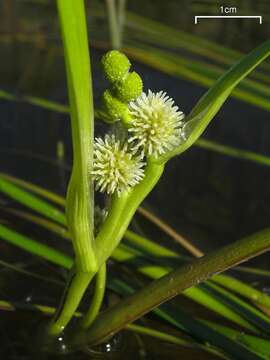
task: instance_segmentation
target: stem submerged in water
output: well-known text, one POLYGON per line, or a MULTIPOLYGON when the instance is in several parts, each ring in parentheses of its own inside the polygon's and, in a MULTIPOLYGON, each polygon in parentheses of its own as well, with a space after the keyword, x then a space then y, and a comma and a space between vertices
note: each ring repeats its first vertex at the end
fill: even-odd
POLYGON ((95 274, 79 272, 75 272, 71 277, 70 281, 67 286, 62 302, 51 323, 48 329, 48 334, 52 336, 56 336, 60 334, 64 329, 70 320, 73 316, 80 302, 82 297, 94 275, 95 274))
POLYGON ((104 263, 100 268, 100 269, 97 273, 96 277, 95 290, 92 301, 91 303, 88 311, 81 321, 80 325, 82 329, 86 329, 89 328, 96 318, 98 314, 101 307, 106 287, 106 263, 104 263))

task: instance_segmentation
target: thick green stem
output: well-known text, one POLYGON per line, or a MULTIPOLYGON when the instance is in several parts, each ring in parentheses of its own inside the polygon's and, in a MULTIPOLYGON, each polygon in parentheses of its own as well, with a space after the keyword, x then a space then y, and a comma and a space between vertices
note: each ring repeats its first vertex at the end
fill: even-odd
MULTIPOLYGON (((122 194, 121 197, 115 196, 112 200, 112 205, 108 215, 96 239, 96 251, 99 267, 101 268, 117 246, 122 238, 136 210, 140 204, 156 184, 163 172, 164 166, 155 164, 149 161, 145 171, 145 176, 143 181, 139 184, 129 193, 122 194)), ((64 305, 58 318, 53 322, 49 331, 50 334, 58 334, 66 325, 71 318, 77 307, 89 283, 93 277, 95 272, 84 273, 78 272, 78 278, 75 277, 67 291, 67 296, 64 300, 64 305)), ((90 314, 87 318, 86 323, 82 323, 84 328, 88 326, 89 318, 92 320, 90 314)))
POLYGON ((83 0, 76 1, 72 0, 58 0, 57 3, 61 26, 64 48, 70 106, 73 150, 73 164, 72 173, 68 189, 67 198, 66 209, 68 225, 72 238, 76 259, 77 268, 84 272, 96 270, 96 264, 93 247, 93 188, 90 176, 92 170, 93 156, 94 119, 93 98, 90 62, 84 4, 83 0))
POLYGON ((100 230, 96 240, 96 252, 98 261, 100 266, 104 263, 118 245, 124 234, 136 210, 140 204, 153 188, 156 184, 162 174, 164 169, 164 165, 158 165, 149 161, 145 171, 145 177, 130 193, 122 195, 119 197, 115 196, 112 201, 112 205, 109 214, 100 230))
MULTIPOLYGON (((270 307, 270 297, 262 292, 249 285, 245 284, 244 282, 227 275, 216 275, 211 280, 219 284, 224 287, 233 291, 248 299, 264 306, 270 307)), ((173 251, 139 235, 127 230, 125 234, 125 238, 129 242, 137 247, 142 251, 147 253, 151 256, 160 257, 165 257, 177 259, 181 262, 188 261, 191 259, 187 257, 181 257, 178 253, 173 251)), ((254 273, 261 276, 258 269, 254 269, 254 273)), ((242 269, 242 267, 238 267, 233 270, 238 270, 242 269)), ((270 233, 269 228, 264 230, 270 233)))
POLYGON ((97 270, 97 264, 94 249, 94 192, 90 176, 93 164, 94 116, 92 82, 84 2, 83 0, 57 0, 58 11, 60 20, 63 42, 69 95, 73 150, 73 164, 72 173, 68 188, 66 207, 67 222, 70 232, 75 254, 75 273, 67 289, 61 306, 48 329, 49 334, 56 335, 62 331, 71 319, 87 287, 97 270))
POLYGON ((80 325, 82 329, 86 329, 90 327, 96 318, 98 314, 101 307, 105 292, 106 288, 106 263, 104 263, 100 268, 96 276, 96 280, 94 293, 92 301, 88 311, 83 318, 80 324, 80 325))
MULTIPOLYGON (((236 311, 227 305, 222 303, 216 296, 210 295, 203 289, 199 287, 195 286, 185 290, 182 294, 186 297, 229 320, 237 324, 246 329, 256 331, 255 329, 243 316, 239 315, 238 310, 236 311)), ((122 245, 115 250, 112 257, 118 261, 127 263, 131 262, 141 274, 145 275, 152 280, 156 280, 169 273, 169 272, 173 270, 169 267, 159 266, 145 260, 141 261, 139 260, 144 254, 140 252, 128 248, 122 245)))
MULTIPOLYGON (((209 255, 205 256, 190 263, 152 283, 133 295, 119 302, 117 305, 101 314, 97 319, 84 337, 86 336, 91 344, 95 344, 100 342, 123 328, 128 324, 134 321, 161 304, 177 295, 186 289, 204 281, 214 275, 262 253, 266 251, 270 248, 270 239, 268 231, 263 231, 253 236, 248 237, 218 250, 209 255)), ((73 341, 80 343, 80 333, 73 341)))
MULTIPOLYGON (((136 210, 140 204, 156 184, 162 174, 164 169, 164 165, 157 165, 149 161, 145 171, 145 176, 143 181, 139 184, 129 193, 124 193, 119 197, 115 195, 112 200, 112 204, 108 216, 101 228, 96 240, 96 252, 99 266, 101 273, 101 282, 105 282, 105 277, 104 268, 106 261, 111 255, 113 251, 118 245, 122 238, 136 210)), ((72 311, 75 312, 78 302, 81 298, 85 289, 84 286, 84 284, 79 284, 77 289, 73 286, 76 291, 72 292, 72 286, 69 290, 70 296, 65 300, 65 304, 62 311, 63 315, 58 319, 55 328, 49 332, 56 333, 62 329, 67 323, 69 316, 72 316, 72 311), (71 298, 73 293, 75 300, 71 298)), ((101 299, 99 299, 99 294, 97 294, 98 300, 94 299, 93 308, 91 307, 86 317, 81 324, 84 329, 90 325, 96 315, 96 306, 101 299)), ((89 280, 89 282, 92 278, 92 273, 89 280)), ((85 277, 84 280, 89 278, 85 277)))
POLYGON ((67 286, 66 290, 63 297, 61 305, 53 318, 51 323, 48 329, 48 335, 55 336, 61 333, 64 329, 74 314, 80 302, 82 297, 94 275, 94 274, 79 272, 74 272, 74 274, 71 274, 71 278, 67 286))

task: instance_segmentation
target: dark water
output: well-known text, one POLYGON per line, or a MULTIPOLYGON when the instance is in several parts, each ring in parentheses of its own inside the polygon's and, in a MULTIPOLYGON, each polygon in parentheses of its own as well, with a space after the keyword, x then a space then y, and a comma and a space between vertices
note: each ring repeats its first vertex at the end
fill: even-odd
MULTIPOLYGON (((243 160, 238 160, 194 147, 180 157, 170 161, 159 184, 146 200, 145 205, 163 218, 182 234, 204 251, 208 251, 269 226, 270 210, 270 192, 269 188, 270 168, 243 160)), ((32 94, 67 104, 64 66, 55 20, 55 10, 53 5, 47 7, 41 18, 38 6, 26 1, 3 1, 1 5, 2 16, 0 52, 1 60, 0 72, 1 88, 14 94, 32 94), (44 32, 48 35, 45 43, 41 40, 34 43, 16 40, 15 34, 23 30, 22 20, 31 19, 31 31, 36 31, 37 35, 44 32), (8 33, 8 41, 3 40, 8 33)), ((68 116, 23 103, 17 103, 0 100, 0 155, 1 171, 9 173, 46 187, 64 195, 70 173, 57 163, 56 155, 58 143, 63 142, 65 150, 64 164, 70 165, 72 157, 70 131, 68 116), (48 163, 47 158, 56 163, 48 163)), ((270 124, 268 112, 234 99, 229 99, 208 128, 204 136, 209 139, 228 145, 270 156, 270 124)), ((150 88, 155 91, 164 90, 171 96, 185 113, 189 112, 206 89, 187 81, 174 78, 139 63, 134 63, 134 68, 142 75, 146 89, 150 88)), ((189 21, 195 10, 192 6, 200 2, 184 1, 180 9, 177 1, 165 2, 153 2, 130 1, 130 9, 174 25, 185 30, 196 32, 189 21), (179 26, 179 16, 182 22, 179 26)), ((246 50, 252 48, 268 35, 269 27, 258 28, 250 25, 243 42, 243 29, 247 26, 240 23, 233 31, 237 37, 231 35, 226 25, 213 24, 209 27, 200 28, 204 34, 218 41, 221 33, 225 34, 227 44, 237 49, 246 50)), ((163 343, 157 347, 157 342, 148 338, 143 338, 141 346, 137 344, 138 339, 133 338, 125 355, 133 359, 175 359, 179 354, 179 347, 163 343), (134 348, 141 349, 141 356, 134 348)), ((99 63, 102 51, 92 48, 91 55, 94 78, 95 101, 97 102, 106 84, 101 74, 99 63)), ((13 328, 12 323, 18 319, 16 314, 9 313, 1 315, 2 339, 12 339, 13 328)), ((23 284, 25 293, 19 295, 26 297, 34 291, 36 302, 39 295, 44 301, 45 291, 32 282, 23 284)), ((139 217, 137 218, 147 235, 164 240, 168 239, 139 217)), ((29 320, 28 313, 20 316, 17 336, 25 336, 25 325, 29 320)), ((267 268, 269 261, 269 255, 263 255, 248 264, 267 268)), ((181 349, 182 359, 202 359, 197 352, 181 349)), ((16 359, 21 350, 12 350, 6 347, 1 358, 16 359)), ((257 1, 255 5, 250 4, 254 11, 259 11, 262 1, 257 1)), ((62 289, 56 288, 51 292, 59 298, 62 289)), ((258 286, 270 286, 266 280, 258 286)), ((97 132, 102 131, 102 126, 97 125, 97 132)), ((41 235, 49 241, 48 234, 41 235)), ((12 255, 6 247, 7 256, 12 255)), ((33 229, 37 234, 39 229, 33 229)))

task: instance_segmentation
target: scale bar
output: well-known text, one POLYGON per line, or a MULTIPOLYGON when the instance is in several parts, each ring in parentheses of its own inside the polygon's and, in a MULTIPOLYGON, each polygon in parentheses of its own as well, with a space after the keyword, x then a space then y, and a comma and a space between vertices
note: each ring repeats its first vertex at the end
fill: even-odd
POLYGON ((195 24, 198 24, 198 19, 203 19, 203 18, 207 19, 212 18, 247 18, 259 19, 260 24, 262 24, 262 16, 240 16, 225 15, 215 16, 205 15, 207 16, 202 15, 200 16, 195 16, 195 24))

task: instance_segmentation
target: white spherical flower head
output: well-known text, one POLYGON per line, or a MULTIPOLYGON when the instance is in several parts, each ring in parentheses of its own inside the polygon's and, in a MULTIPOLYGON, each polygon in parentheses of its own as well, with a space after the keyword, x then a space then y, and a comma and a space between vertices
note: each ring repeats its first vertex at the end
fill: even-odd
POLYGON ((139 183, 142 179, 144 175, 143 165, 145 165, 138 156, 134 156, 129 150, 128 144, 126 142, 123 146, 120 141, 115 138, 115 135, 105 135, 105 139, 99 138, 95 138, 94 153, 94 161, 92 175, 93 175, 97 190, 111 194, 116 192, 119 196, 124 192, 129 191, 129 189, 139 183))
POLYGON ((147 94, 144 93, 134 101, 129 104, 130 113, 132 118, 128 131, 130 132, 131 136, 128 141, 133 143, 132 151, 140 151, 143 156, 152 156, 156 158, 168 151, 172 150, 181 143, 184 138, 183 131, 182 132, 184 114, 180 111, 178 107, 174 105, 174 101, 162 91, 154 94, 150 89, 147 94))

